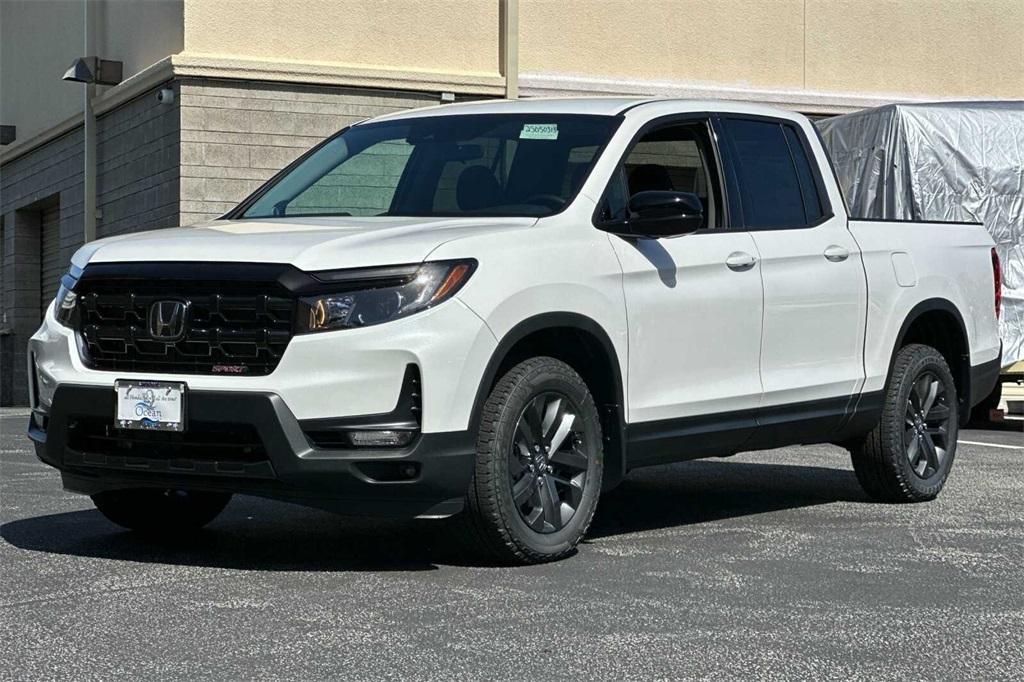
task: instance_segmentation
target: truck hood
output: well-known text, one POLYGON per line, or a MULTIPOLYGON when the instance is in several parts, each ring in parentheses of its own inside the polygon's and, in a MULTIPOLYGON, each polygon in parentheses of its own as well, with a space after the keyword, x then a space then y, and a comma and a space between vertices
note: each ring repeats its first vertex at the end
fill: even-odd
POLYGON ((83 267, 90 262, 173 261, 201 261, 287 263, 308 271, 420 262, 441 244, 466 236, 529 228, 538 222, 533 218, 445 218, 401 217, 344 218, 334 217, 294 217, 263 220, 214 220, 191 227, 158 230, 118 236, 96 241, 83 246, 72 259, 74 266, 83 267))

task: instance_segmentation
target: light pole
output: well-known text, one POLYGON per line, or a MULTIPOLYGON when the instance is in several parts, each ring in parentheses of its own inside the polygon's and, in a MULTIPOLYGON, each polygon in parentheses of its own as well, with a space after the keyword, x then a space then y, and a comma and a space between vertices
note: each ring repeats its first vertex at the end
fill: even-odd
POLYGON ((95 95, 96 85, 115 85, 121 82, 123 66, 119 61, 106 60, 92 56, 76 58, 63 76, 63 80, 84 83, 83 105, 84 166, 83 170, 84 232, 84 241, 88 242, 96 239, 96 148, 96 121, 92 101, 95 95))

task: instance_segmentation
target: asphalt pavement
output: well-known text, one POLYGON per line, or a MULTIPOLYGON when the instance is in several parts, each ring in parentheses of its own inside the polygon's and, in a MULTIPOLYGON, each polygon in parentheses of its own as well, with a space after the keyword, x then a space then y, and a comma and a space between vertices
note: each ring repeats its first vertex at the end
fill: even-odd
POLYGON ((354 520, 257 498, 236 497, 218 520, 187 542, 162 543, 119 530, 92 508, 89 499, 61 491, 58 473, 36 460, 24 435, 25 416, 0 416, 0 680, 13 679, 408 679, 1024 679, 1024 433, 964 430, 952 477, 938 501, 913 505, 872 504, 859 489, 845 452, 829 446, 791 448, 640 470, 602 500, 589 538, 576 555, 555 564, 523 568, 477 566, 462 551, 449 523, 354 520))

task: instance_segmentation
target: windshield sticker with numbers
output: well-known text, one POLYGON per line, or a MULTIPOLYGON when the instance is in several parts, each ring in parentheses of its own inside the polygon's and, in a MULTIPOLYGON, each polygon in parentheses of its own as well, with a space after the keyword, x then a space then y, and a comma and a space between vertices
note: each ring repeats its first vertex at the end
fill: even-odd
POLYGON ((520 134, 520 139, 549 140, 556 140, 558 137, 558 128, 557 124, 524 124, 520 134))

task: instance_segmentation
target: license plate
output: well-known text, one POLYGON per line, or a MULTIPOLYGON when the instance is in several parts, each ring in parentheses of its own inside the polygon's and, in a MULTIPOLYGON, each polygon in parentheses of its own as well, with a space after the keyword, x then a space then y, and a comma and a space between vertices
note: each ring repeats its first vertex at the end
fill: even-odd
POLYGON ((116 397, 115 420, 118 427, 126 429, 133 429, 180 432, 184 430, 184 418, 185 384, 180 382, 136 381, 116 381, 115 386, 116 397))

